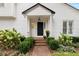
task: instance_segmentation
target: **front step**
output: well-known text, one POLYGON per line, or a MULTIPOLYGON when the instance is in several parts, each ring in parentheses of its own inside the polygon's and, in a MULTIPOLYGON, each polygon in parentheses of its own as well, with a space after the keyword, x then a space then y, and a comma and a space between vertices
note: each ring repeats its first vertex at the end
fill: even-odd
POLYGON ((35 40, 36 43, 46 43, 46 41, 44 40, 35 40))
POLYGON ((44 43, 35 43, 35 46, 46 46, 48 44, 44 43))
POLYGON ((46 40, 42 39, 36 39, 35 42, 35 46, 46 46, 47 45, 46 40))

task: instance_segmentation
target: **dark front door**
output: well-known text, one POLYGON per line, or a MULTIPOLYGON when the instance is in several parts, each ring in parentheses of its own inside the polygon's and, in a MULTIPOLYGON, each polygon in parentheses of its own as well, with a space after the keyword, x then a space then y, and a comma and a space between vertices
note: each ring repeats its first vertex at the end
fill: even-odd
POLYGON ((42 36, 43 34, 43 22, 37 22, 37 34, 38 36, 42 36))

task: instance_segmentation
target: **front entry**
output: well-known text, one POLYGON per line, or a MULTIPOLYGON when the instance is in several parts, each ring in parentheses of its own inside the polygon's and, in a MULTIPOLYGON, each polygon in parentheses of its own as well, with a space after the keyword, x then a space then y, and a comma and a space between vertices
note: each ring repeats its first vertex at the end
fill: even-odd
POLYGON ((43 36, 43 22, 37 22, 37 36, 43 36))

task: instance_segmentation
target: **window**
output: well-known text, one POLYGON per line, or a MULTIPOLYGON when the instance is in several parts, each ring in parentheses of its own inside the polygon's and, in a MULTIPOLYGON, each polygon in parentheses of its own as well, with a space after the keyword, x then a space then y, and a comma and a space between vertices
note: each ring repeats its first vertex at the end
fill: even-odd
POLYGON ((4 7, 4 3, 0 3, 0 7, 4 7))
POLYGON ((69 27, 69 33, 72 34, 72 27, 73 23, 72 25, 73 21, 69 21, 69 25, 68 23, 69 27))
POLYGON ((63 21, 63 33, 66 34, 72 34, 72 31, 73 21, 63 21))
POLYGON ((67 34, 67 21, 63 21, 63 33, 66 34, 67 34))

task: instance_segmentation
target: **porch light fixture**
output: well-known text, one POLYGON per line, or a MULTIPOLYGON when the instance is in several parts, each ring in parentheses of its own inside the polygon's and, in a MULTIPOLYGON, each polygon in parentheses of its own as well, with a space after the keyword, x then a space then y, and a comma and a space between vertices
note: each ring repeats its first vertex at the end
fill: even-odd
POLYGON ((40 21, 41 20, 39 16, 38 21, 40 21))

